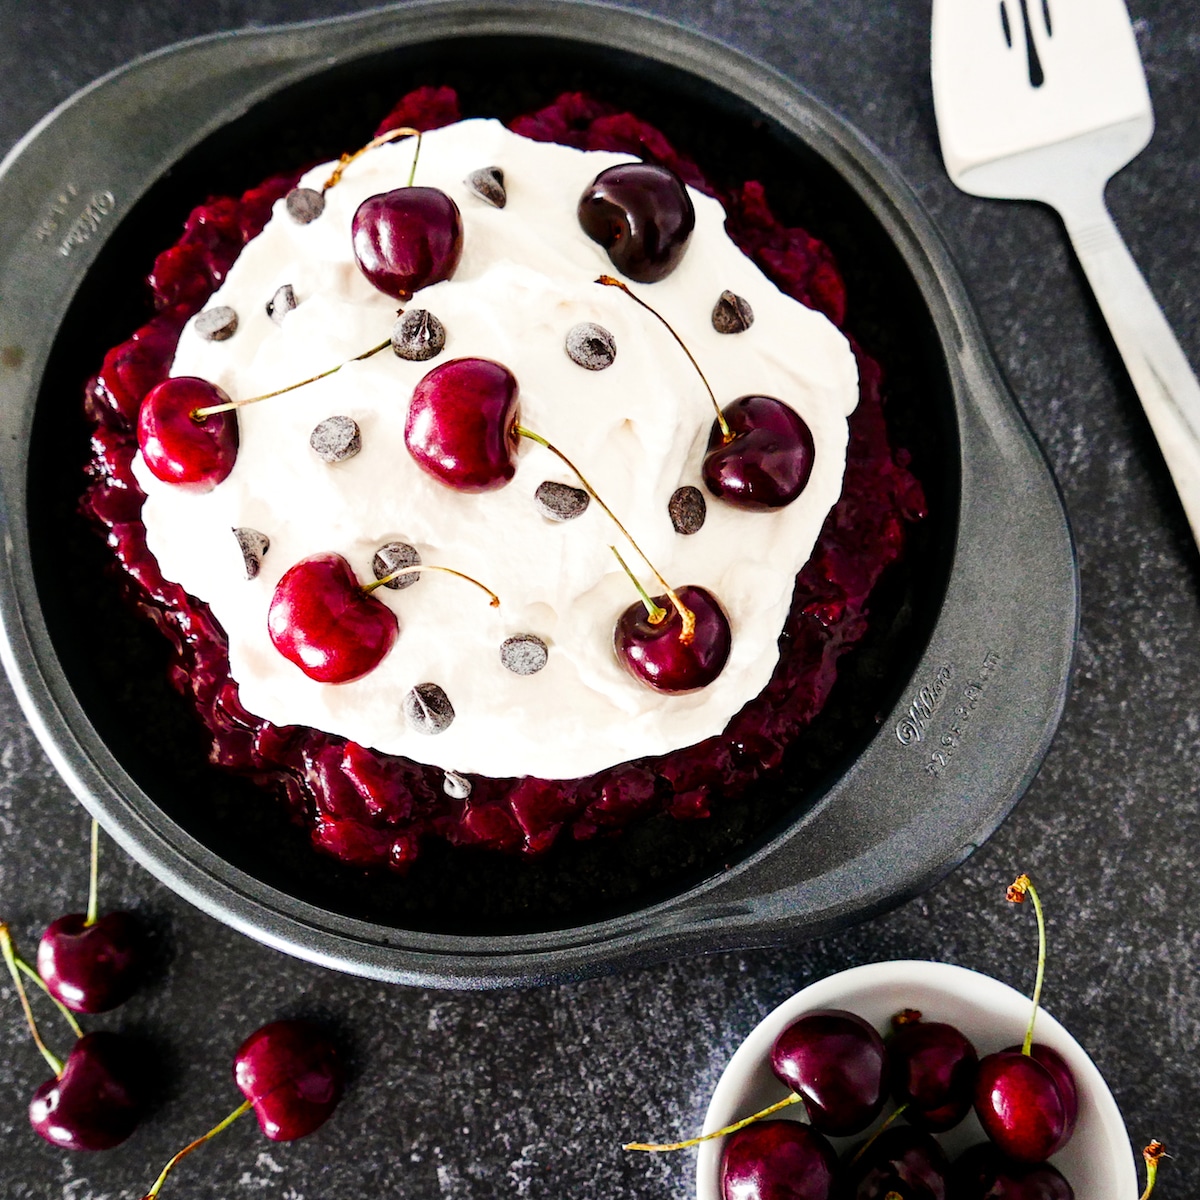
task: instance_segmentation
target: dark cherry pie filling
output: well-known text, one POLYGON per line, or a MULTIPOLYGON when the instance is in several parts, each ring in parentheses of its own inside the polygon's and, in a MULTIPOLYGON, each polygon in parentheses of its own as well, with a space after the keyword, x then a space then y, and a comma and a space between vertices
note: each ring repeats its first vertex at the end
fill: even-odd
MULTIPOLYGON (((263 229, 274 203, 293 187, 300 173, 268 179, 239 198, 212 199, 191 212, 179 242, 159 255, 149 280, 157 312, 154 318, 107 354, 85 397, 93 439, 83 511, 101 526, 126 576, 131 601, 156 624, 174 647, 172 683, 191 698, 212 739, 211 760, 279 793, 318 848, 349 864, 405 869, 418 855, 422 837, 536 856, 561 836, 585 840, 661 811, 679 819, 706 818, 715 802, 741 793, 757 779, 779 767, 787 747, 822 708, 835 682, 838 659, 867 632, 869 595, 886 567, 904 553, 905 524, 925 516, 924 490, 908 469, 909 455, 888 443, 880 367, 853 342, 860 372, 860 401, 851 418, 844 489, 799 577, 780 642, 780 658, 768 686, 735 716, 721 735, 662 756, 623 763, 585 778, 568 780, 466 776, 471 788, 465 800, 447 794, 445 771, 382 753, 309 727, 277 727, 245 711, 229 672, 226 639, 206 605, 163 577, 146 546, 140 512, 144 497, 132 475, 138 407, 147 391, 167 376, 182 327, 219 285, 243 246, 263 229)), ((510 125, 523 136, 587 149, 621 151, 669 167, 687 183, 723 201, 730 237, 785 292, 844 327, 847 294, 829 249, 801 229, 784 227, 772 214, 761 185, 752 181, 722 194, 650 124, 581 94, 571 93, 510 125)), ((436 128, 459 119, 457 97, 450 88, 422 88, 403 98, 379 128, 436 128)))

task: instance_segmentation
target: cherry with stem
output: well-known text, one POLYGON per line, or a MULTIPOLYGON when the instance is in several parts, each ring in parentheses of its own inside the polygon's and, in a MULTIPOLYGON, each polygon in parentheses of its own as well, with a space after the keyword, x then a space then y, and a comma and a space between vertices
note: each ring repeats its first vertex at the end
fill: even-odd
POLYGON ((41 938, 37 954, 37 969, 47 991, 54 999, 75 1012, 92 1013, 108 1011, 126 1000, 136 988, 143 967, 144 951, 142 931, 136 918, 130 912, 116 911, 100 915, 98 901, 99 825, 93 818, 91 825, 91 846, 87 912, 68 914, 52 922, 41 938))
POLYGON ((391 649, 399 634, 399 620, 393 609, 371 593, 396 578, 426 570, 443 572, 474 584, 489 596, 492 608, 500 605, 497 595, 477 580, 454 569, 427 564, 403 567, 369 584, 360 584, 349 562, 336 552, 312 555, 291 566, 277 584, 268 609, 267 626, 271 642, 280 653, 316 682, 332 684, 348 683, 374 670, 391 649))
POLYGON ((1031 1014, 1023 1044, 985 1057, 980 1063, 974 1094, 974 1107, 987 1136, 1011 1158, 1024 1163, 1042 1162, 1064 1146, 1072 1135, 1078 1112, 1078 1095, 1075 1081, 1065 1060, 1049 1046, 1033 1043, 1033 1032, 1043 986, 1046 960, 1046 935, 1044 914, 1038 892, 1027 874, 1021 874, 1007 890, 1007 899, 1014 904, 1023 903, 1028 895, 1035 909, 1039 939, 1038 961, 1031 1014))
POLYGON ((257 1029, 242 1044, 234 1057, 233 1080, 246 1099, 213 1127, 175 1154, 166 1164, 142 1200, 154 1200, 178 1163, 253 1109, 261 1131, 271 1141, 292 1141, 312 1133, 332 1114, 341 1097, 344 1080, 338 1050, 324 1029, 308 1020, 277 1020, 257 1029))
POLYGON ((617 287, 662 323, 682 348, 703 382, 716 413, 701 470, 708 491, 736 507, 751 511, 768 511, 784 507, 794 501, 808 484, 815 459, 815 442, 807 423, 791 406, 772 396, 756 394, 742 396, 721 408, 694 356, 667 320, 622 282, 605 274, 595 281, 601 285, 617 287))
POLYGON ((29 1105, 30 1125, 41 1138, 60 1148, 78 1151, 96 1151, 112 1148, 129 1138, 142 1113, 142 1087, 139 1073, 131 1060, 127 1042, 118 1034, 103 1032, 84 1034, 70 1012, 17 953, 8 927, 0 922, 0 952, 12 977, 33 1041, 54 1075, 36 1089, 29 1105), (77 1036, 65 1062, 51 1051, 41 1036, 21 976, 25 975, 46 990, 77 1036))
MULTIPOLYGON (((173 376, 154 386, 142 400, 137 419, 137 441, 147 468, 158 480, 197 491, 209 491, 228 477, 238 459, 239 429, 235 413, 238 408, 287 393, 333 374, 347 364, 343 363, 312 376, 262 395, 232 400, 223 390, 207 380, 192 376, 173 376)), ((391 346, 391 339, 347 361, 362 361, 391 346)))

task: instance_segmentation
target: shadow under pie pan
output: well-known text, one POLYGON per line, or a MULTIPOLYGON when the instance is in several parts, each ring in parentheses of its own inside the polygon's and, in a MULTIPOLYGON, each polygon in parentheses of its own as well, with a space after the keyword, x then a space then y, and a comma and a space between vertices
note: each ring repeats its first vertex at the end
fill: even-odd
POLYGON ((944 245, 909 189, 861 136, 785 78, 715 42, 652 18, 602 6, 556 3, 476 4, 449 0, 330 21, 205 38, 140 60, 79 93, 29 134, 0 170, 0 295, 0 405, 4 540, 0 597, 4 662, 30 721, 72 790, 130 854, 185 898, 239 930, 297 956, 361 975, 426 986, 493 987, 569 979, 682 954, 770 944, 818 934, 881 911, 929 886, 988 837, 1027 787, 1045 754, 1064 702, 1078 616, 1077 571, 1062 503, 1040 450, 1006 390, 944 245), (872 597, 869 633, 844 659, 825 710, 791 748, 781 771, 699 822, 652 818, 616 837, 560 845, 534 861, 430 845, 408 876, 354 870, 314 852, 273 796, 208 764, 206 734, 169 682, 167 643, 123 601, 103 544, 77 513, 88 434, 81 415, 82 388, 105 352, 146 318, 144 278, 156 252, 172 242, 192 205, 360 144, 400 94, 426 83, 455 86, 465 115, 516 116, 571 90, 584 90, 653 122, 718 183, 760 179, 784 224, 801 225, 830 245, 846 278, 852 333, 885 368, 891 439, 910 451, 930 509, 872 597))

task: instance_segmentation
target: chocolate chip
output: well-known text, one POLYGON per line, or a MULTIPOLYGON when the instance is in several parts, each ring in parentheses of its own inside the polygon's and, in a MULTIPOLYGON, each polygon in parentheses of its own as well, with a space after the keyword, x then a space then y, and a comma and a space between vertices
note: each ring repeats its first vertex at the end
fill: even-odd
POLYGON ((358 454, 361 449, 361 436, 359 427, 353 419, 343 415, 336 415, 325 419, 314 428, 310 437, 310 446, 324 462, 333 463, 344 461, 358 454))
POLYGON ((194 322, 194 330, 202 338, 209 341, 223 341, 229 339, 238 329, 238 317, 234 309, 228 306, 217 306, 200 312, 194 322))
POLYGON ((445 793, 453 799, 464 800, 468 798, 473 790, 473 786, 470 780, 457 772, 446 770, 443 787, 445 793))
POLYGON ((484 200, 498 209, 503 209, 506 204, 506 194, 503 169, 495 166, 478 169, 466 178, 465 184, 484 200))
POLYGON ((602 370, 612 365, 616 355, 616 346, 615 339, 611 332, 596 323, 584 322, 575 325, 568 331, 565 341, 566 354, 577 364, 586 369, 594 371, 602 370))
POLYGON ((278 288, 266 306, 267 315, 278 324, 282 322, 287 313, 295 309, 297 305, 293 285, 285 284, 278 288))
POLYGON ((397 319, 393 326, 391 337, 392 348, 397 356, 408 361, 425 361, 438 355, 444 349, 446 333, 444 326, 436 316, 424 309, 410 309, 397 319))
MULTIPOLYGON (((411 544, 395 541, 383 545, 375 554, 372 561, 372 569, 376 579, 381 579, 401 568, 419 565, 422 561, 419 552, 411 544)), ((417 582, 421 573, 414 572, 389 581, 384 586, 397 591, 406 588, 417 582)))
POLYGON ((326 201, 323 192, 308 187, 295 187, 287 195, 285 201, 287 214, 297 223, 303 225, 310 223, 323 213, 326 201))
POLYGON ((535 501, 544 516, 554 521, 563 522, 579 517, 587 509, 590 499, 587 491, 557 482, 545 481, 537 487, 534 495, 535 501))
POLYGON ((541 670, 548 662, 548 650, 545 642, 533 634, 521 634, 506 639, 502 644, 500 650, 500 658, 503 665, 509 670, 518 675, 531 675, 541 670))
POLYGON ((678 488, 669 499, 668 510, 673 527, 677 533, 688 535, 695 533, 703 526, 706 518, 706 502, 703 493, 696 487, 688 485, 678 488))
POLYGON ((733 334, 745 331, 753 324, 754 318, 753 310, 746 300, 729 290, 723 290, 712 312, 712 323, 715 330, 723 334, 733 334))
POLYGON ((406 695, 403 704, 404 714, 411 727, 418 733, 432 735, 445 731, 454 720, 454 710, 446 694, 440 686, 432 683, 424 683, 416 686, 406 695))
POLYGON ((270 539, 264 534, 249 527, 239 527, 232 530, 243 556, 247 580, 254 579, 259 573, 263 559, 270 546, 270 539))

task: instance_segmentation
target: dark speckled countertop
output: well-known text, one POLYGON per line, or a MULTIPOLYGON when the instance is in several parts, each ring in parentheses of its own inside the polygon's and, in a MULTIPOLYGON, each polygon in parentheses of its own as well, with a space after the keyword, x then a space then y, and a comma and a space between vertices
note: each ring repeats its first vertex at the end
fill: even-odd
MULTIPOLYGON (((351 979, 277 954, 200 915, 108 844, 102 879, 105 905, 136 907, 154 927, 163 962, 152 985, 101 1025, 139 1032, 162 1057, 163 1096, 153 1115, 123 1148, 97 1157, 55 1152, 28 1131, 26 1098, 46 1072, 26 1038, 11 988, 0 988, 0 1192, 5 1197, 137 1200, 169 1154, 237 1103, 227 1061, 241 1038, 266 1019, 301 1010, 329 1014, 352 1048, 354 1081, 334 1122, 296 1145, 270 1145, 246 1122, 183 1167, 165 1195, 292 1200, 403 1195, 417 1200, 492 1195, 593 1198, 689 1196, 693 1157, 628 1158, 617 1147, 628 1136, 683 1134, 699 1126, 711 1089, 734 1047, 765 1012, 810 980, 858 963, 904 957, 947 959, 1027 989, 1032 979, 1031 929, 1002 899, 1017 868, 1038 873, 1050 910, 1052 956, 1045 1005, 1076 1034, 1108 1080, 1138 1146, 1158 1135, 1178 1157, 1162 1170, 1161 1197, 1193 1196, 1200 1181, 1200 882, 1200 559, 1138 405, 1053 213, 1035 206, 972 200, 946 180, 937 148, 928 77, 928 4, 865 0, 646 0, 637 6, 705 31, 781 69, 854 123, 893 160, 933 214, 960 262, 1002 366, 1058 473, 1078 540, 1084 610, 1076 670, 1064 720, 1038 779, 992 842, 927 895, 879 919, 805 946, 680 961, 580 984, 498 995, 422 992, 351 979)), ((1130 0, 1159 125, 1151 145, 1108 190, 1116 220, 1193 362, 1200 365, 1200 15, 1188 4, 1130 0)), ((349 0, 224 0, 202 4, 0 0, 0 152, 70 93, 135 56, 200 33, 367 9, 349 0)), ((0 679, 0 912, 28 946, 52 916, 81 906, 86 890, 86 818, 46 759, 6 684, 0 679)))

